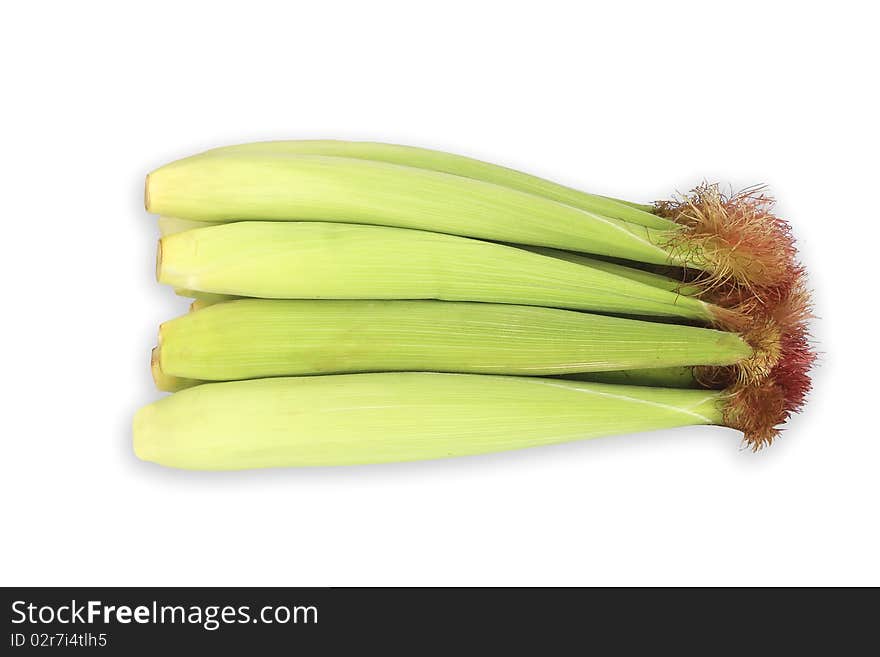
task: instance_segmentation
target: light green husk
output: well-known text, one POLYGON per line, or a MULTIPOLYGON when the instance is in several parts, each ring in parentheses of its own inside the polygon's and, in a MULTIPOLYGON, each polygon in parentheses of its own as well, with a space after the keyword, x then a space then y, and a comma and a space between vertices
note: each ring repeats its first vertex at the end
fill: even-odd
POLYGON ((526 375, 543 375, 695 365, 732 365, 752 355, 752 349, 738 334, 694 327, 641 321, 529 306, 431 301, 328 301, 247 299, 218 304, 164 323, 160 328, 160 361, 162 372, 184 378, 216 381, 276 376, 387 371, 424 371, 526 375))
POLYGON ((486 162, 454 154, 415 147, 382 143, 332 140, 288 140, 248 143, 218 148, 208 151, 203 155, 246 154, 297 154, 331 156, 379 161, 462 176, 495 184, 554 200, 580 209, 639 225, 662 229, 674 229, 675 223, 651 213, 651 206, 633 203, 582 192, 538 177, 486 162))
POLYGON ((239 222, 178 233, 161 239, 157 259, 158 281, 175 287, 226 295, 268 298, 349 299, 433 299, 505 303, 713 321, 725 311, 705 302, 603 271, 503 245, 442 234, 385 227, 311 222, 239 222))
POLYGON ((367 160, 292 154, 243 153, 186 158, 161 167, 147 176, 145 202, 148 211, 182 218, 209 221, 250 220, 342 222, 390 226, 579 251, 656 264, 676 263, 676 258, 665 246, 676 233, 632 224, 499 185, 445 173, 367 160))
POLYGON ((143 407, 134 418, 134 449, 139 458, 176 468, 219 470, 289 466, 328 466, 406 461, 488 453, 610 435, 694 425, 722 424, 723 392, 623 386, 526 377, 424 373, 379 373, 262 379, 199 385, 143 407))
MULTIPOLYGON (((635 267, 628 266, 575 252, 543 247, 534 247, 508 243, 507 245, 575 263, 582 264, 613 273, 660 288, 691 296, 695 296, 702 291, 700 287, 686 284, 674 278, 635 267)), ((188 230, 223 224, 229 222, 206 222, 182 219, 162 215, 158 218, 161 236, 171 235, 188 230)), ((191 296, 200 294, 191 290, 180 289, 177 293, 183 296, 191 296)))

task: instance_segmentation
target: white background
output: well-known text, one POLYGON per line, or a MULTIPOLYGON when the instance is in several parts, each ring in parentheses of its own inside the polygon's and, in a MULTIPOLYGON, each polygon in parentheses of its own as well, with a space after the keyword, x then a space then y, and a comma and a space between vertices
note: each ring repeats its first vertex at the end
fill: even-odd
POLYGON ((0 11, 2 242, 2 497, 0 583, 24 585, 319 585, 880 584, 878 525, 880 446, 877 412, 878 125, 876 16, 868 3, 725 3, 397 2, 183 3, 151 2, 6 3, 0 11), (694 428, 441 462, 334 469, 209 473, 176 472, 136 460, 130 447, 130 420, 137 407, 156 399, 147 366, 158 322, 185 311, 186 302, 153 282, 156 223, 142 208, 142 177, 167 161, 216 145, 272 138, 347 138, 409 143, 477 156, 602 193, 649 201, 708 179, 744 186, 768 182, 797 232, 821 318, 814 331, 823 355, 810 402, 779 443, 757 455, 739 449, 738 435, 726 429, 694 428))

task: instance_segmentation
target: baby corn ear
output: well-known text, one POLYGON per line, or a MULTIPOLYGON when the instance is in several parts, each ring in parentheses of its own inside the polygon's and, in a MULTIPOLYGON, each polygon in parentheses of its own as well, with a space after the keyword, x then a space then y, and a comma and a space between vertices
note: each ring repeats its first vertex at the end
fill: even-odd
POLYGON ((219 381, 262 377, 385 371, 427 371, 519 375, 544 375, 697 365, 731 365, 752 357, 752 348, 735 333, 675 324, 642 321, 547 308, 501 304, 430 301, 320 300, 279 300, 245 299, 223 303, 165 322, 160 326, 161 368, 165 373, 188 378, 219 381))
POLYGON ((172 286, 204 292, 248 297, 302 299, 432 299, 530 305, 621 314, 684 318, 712 322, 736 313, 696 299, 597 269, 507 246, 450 235, 390 227, 334 223, 244 221, 177 233, 160 239, 157 257, 157 280, 172 286))
POLYGON ((290 466, 322 466, 395 462, 480 454, 632 432, 722 422, 721 392, 624 386, 525 377, 424 373, 380 373, 264 379, 205 384, 171 395, 139 410, 134 421, 134 450, 141 459, 179 468, 217 470, 290 466))
POLYGON ((673 223, 652 213, 651 207, 587 193, 512 169, 454 154, 410 146, 371 142, 331 140, 284 140, 248 143, 216 148, 206 152, 204 156, 254 153, 318 155, 371 160, 441 172, 488 182, 554 200, 580 209, 643 226, 665 229, 675 228, 673 223))
POLYGON ((224 221, 247 220, 345 222, 415 229, 493 240, 569 249, 665 265, 671 256, 659 243, 668 238, 667 231, 639 226, 500 185, 441 172, 360 159, 294 154, 249 153, 191 157, 168 164, 150 173, 146 180, 146 211, 200 221, 224 221))

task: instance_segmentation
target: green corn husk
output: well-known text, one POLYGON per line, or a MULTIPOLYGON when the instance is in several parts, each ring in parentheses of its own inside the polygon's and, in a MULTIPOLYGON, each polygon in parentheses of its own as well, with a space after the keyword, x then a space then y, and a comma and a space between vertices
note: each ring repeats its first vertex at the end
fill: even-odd
POLYGON ((295 222, 239 222, 178 233, 161 239, 157 259, 157 278, 170 286, 224 295, 270 298, 341 299, 432 299, 491 302, 555 307, 611 313, 716 321, 729 312, 705 302, 600 270, 502 245, 442 234, 385 227, 327 223, 295 222))
POLYGON ((167 322, 160 327, 160 363, 162 372, 182 378, 217 381, 277 376, 390 371, 423 371, 525 375, 545 375, 697 365, 732 365, 752 355, 752 349, 738 334, 694 327, 641 321, 529 306, 432 301, 328 301, 247 299, 218 304, 167 322))
POLYGON ((141 409, 134 418, 134 450, 140 459, 178 468, 216 470, 293 466, 329 466, 406 461, 488 453, 610 435, 694 425, 723 424, 722 392, 622 386, 527 377, 424 373, 379 373, 263 379, 199 385, 162 399, 141 409))
POLYGON ((173 162, 148 174, 144 199, 148 211, 188 219, 209 221, 252 220, 345 222, 424 230, 491 240, 574 250, 656 264, 677 263, 677 255, 663 246, 673 239, 675 232, 644 227, 596 214, 538 196, 494 184, 445 173, 367 160, 291 154, 239 154, 199 156, 173 162))
POLYGON ((482 161, 449 153, 415 147, 381 143, 332 140, 286 140, 242 144, 212 149, 203 155, 248 154, 289 154, 316 155, 371 160, 452 174, 495 184, 557 201, 590 212, 653 228, 674 229, 675 223, 651 213, 652 206, 586 193, 528 174, 482 161))
MULTIPOLYGON (((693 285, 688 285, 677 279, 665 275, 626 265, 594 257, 590 257, 580 253, 544 247, 533 247, 508 243, 506 245, 579 264, 583 264, 641 282, 689 296, 696 296, 702 291, 700 287, 693 285)), ((188 230, 218 225, 229 222, 203 222, 164 216, 159 216, 160 235, 164 237, 188 230)), ((190 290, 180 289, 178 293, 182 296, 189 296, 200 294, 190 290)))

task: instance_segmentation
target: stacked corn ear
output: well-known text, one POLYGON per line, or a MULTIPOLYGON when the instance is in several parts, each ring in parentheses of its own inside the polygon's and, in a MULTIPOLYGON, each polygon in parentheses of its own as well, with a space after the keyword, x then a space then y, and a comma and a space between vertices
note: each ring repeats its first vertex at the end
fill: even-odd
POLYGON ((377 463, 475 454, 623 433, 698 424, 737 428, 754 449, 773 441, 786 418, 803 403, 814 358, 806 330, 811 305, 788 226, 772 212, 772 201, 757 189, 728 197, 705 184, 689 195, 650 206, 581 192, 523 173, 468 158, 417 148, 365 142, 285 141, 224 147, 168 164, 147 175, 146 210, 160 214, 157 280, 194 299, 189 314, 162 323, 150 365, 158 389, 175 393, 141 409, 134 420, 134 450, 143 459, 174 467, 208 469, 377 463))

